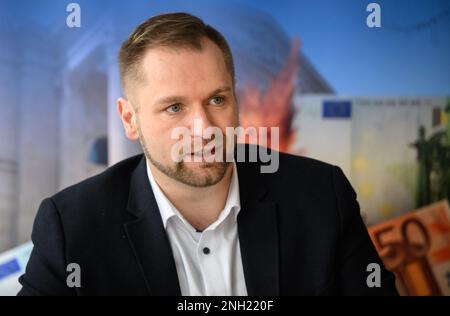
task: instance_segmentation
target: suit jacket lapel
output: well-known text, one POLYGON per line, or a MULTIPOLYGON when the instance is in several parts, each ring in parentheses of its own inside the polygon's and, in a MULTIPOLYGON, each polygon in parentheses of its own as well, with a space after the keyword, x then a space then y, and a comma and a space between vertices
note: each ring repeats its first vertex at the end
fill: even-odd
POLYGON ((165 231, 159 210, 150 185, 147 174, 145 157, 144 155, 138 166, 134 171, 132 175, 127 209, 134 217, 134 219, 125 223, 124 225, 127 236, 142 273, 145 280, 150 295, 181 295, 177 273, 175 264, 170 244, 165 231))
POLYGON ((277 205, 267 197, 268 190, 259 172, 259 164, 255 163, 237 163, 241 202, 241 210, 238 216, 238 233, 244 272, 248 295, 255 296, 266 296, 279 295, 279 259, 277 205))
MULTIPOLYGON (((280 294, 279 281, 279 239, 277 209, 277 204, 269 199, 267 188, 259 173, 259 163, 237 163, 240 190, 241 206, 237 221, 240 247, 244 272, 248 295, 255 296, 268 296, 280 294)), ((133 215, 133 219, 123 224, 129 241, 146 283, 150 295, 181 295, 177 272, 170 244, 166 234, 158 207, 149 183, 146 168, 146 162, 144 156, 132 175, 127 210, 133 215)))

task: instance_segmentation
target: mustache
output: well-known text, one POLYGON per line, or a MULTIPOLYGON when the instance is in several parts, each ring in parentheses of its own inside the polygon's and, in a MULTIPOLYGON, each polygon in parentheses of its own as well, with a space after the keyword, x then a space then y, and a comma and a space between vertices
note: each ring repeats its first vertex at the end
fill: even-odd
POLYGON ((223 141, 218 141, 214 139, 210 140, 200 139, 196 139, 198 140, 192 140, 192 141, 181 144, 182 155, 186 155, 207 153, 220 148, 223 147, 224 143, 223 141))

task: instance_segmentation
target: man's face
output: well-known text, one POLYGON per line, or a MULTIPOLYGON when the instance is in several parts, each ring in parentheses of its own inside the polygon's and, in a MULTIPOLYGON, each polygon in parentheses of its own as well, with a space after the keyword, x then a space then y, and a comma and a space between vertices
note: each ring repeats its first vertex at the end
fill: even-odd
MULTIPOLYGON (((219 47, 209 40, 204 40, 202 50, 196 50, 188 48, 181 48, 159 47, 148 50, 142 61, 142 68, 145 74, 145 82, 133 90, 133 106, 136 110, 134 114, 137 132, 147 158, 154 166, 167 176, 178 181, 192 186, 203 187, 215 184, 222 179, 229 164, 224 161, 206 162, 203 157, 198 163, 199 157, 195 157, 194 150, 194 140, 204 145, 210 142, 210 139, 203 139, 198 127, 199 121, 203 130, 211 126, 218 127, 225 136, 225 127, 236 127, 238 123, 238 114, 232 78, 226 67, 223 55, 219 47), (191 150, 182 153, 186 161, 177 162, 173 159, 172 152, 173 147, 179 140, 172 137, 172 131, 180 127, 189 129, 190 136, 187 141, 191 150), (194 130, 194 119, 198 124, 194 130)), ((224 154, 226 146, 224 142, 223 150, 224 154)), ((221 139, 226 142, 225 138, 221 139)))

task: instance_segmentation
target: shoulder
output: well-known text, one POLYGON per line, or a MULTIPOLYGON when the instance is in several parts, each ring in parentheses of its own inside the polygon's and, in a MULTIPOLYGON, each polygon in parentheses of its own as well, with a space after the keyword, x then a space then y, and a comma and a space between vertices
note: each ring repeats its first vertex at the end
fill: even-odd
POLYGON ((274 151, 272 149, 269 153, 267 148, 259 146, 247 145, 239 147, 249 152, 255 151, 259 154, 256 162, 252 162, 250 153, 246 157, 246 161, 237 163, 242 171, 244 177, 256 178, 260 181, 265 181, 269 183, 284 183, 286 186, 295 182, 298 185, 302 183, 317 184, 319 185, 325 183, 331 184, 334 172, 339 172, 340 168, 329 163, 312 158, 274 151))
POLYGON ((289 154, 280 153, 278 175, 273 175, 280 181, 285 181, 289 183, 294 182, 298 184, 303 184, 320 194, 327 190, 335 192, 340 190, 342 185, 350 185, 346 177, 340 167, 329 163, 312 158, 301 156, 297 156, 289 154))
POLYGON ((101 173, 70 186, 57 193, 49 198, 53 203, 58 211, 64 215, 71 214, 70 210, 75 210, 78 215, 88 210, 99 209, 110 209, 127 202, 127 198, 129 190, 130 180, 133 173, 143 158, 143 155, 137 155, 122 161, 108 168, 101 173))
MULTIPOLYGON (((266 163, 261 162, 259 158, 257 162, 238 162, 238 169, 239 181, 246 186, 259 186, 262 184, 269 189, 274 199, 286 202, 292 205, 310 203, 318 206, 322 206, 322 209, 336 209, 340 199, 354 199, 356 195, 350 183, 339 166, 311 158, 273 151, 270 156, 270 161, 266 163), (274 172, 263 172, 261 166, 275 163, 276 167, 274 172)), ((268 150, 263 147, 253 146, 248 146, 247 150, 268 150)))

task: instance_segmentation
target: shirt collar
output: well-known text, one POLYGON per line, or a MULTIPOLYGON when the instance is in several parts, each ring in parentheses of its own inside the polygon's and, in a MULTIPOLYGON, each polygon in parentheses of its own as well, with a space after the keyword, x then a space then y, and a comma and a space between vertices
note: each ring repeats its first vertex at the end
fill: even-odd
MULTIPOLYGON (((213 229, 219 225, 232 212, 234 221, 236 221, 241 208, 239 189, 239 184, 236 164, 233 160, 233 171, 227 198, 224 208, 215 222, 210 225, 207 229, 213 229)), ((169 219, 176 216, 179 217, 186 226, 192 227, 185 219, 182 215, 170 201, 162 191, 158 184, 157 184, 146 160, 147 171, 148 177, 157 203, 163 222, 164 228, 167 228, 167 223, 169 219)))

